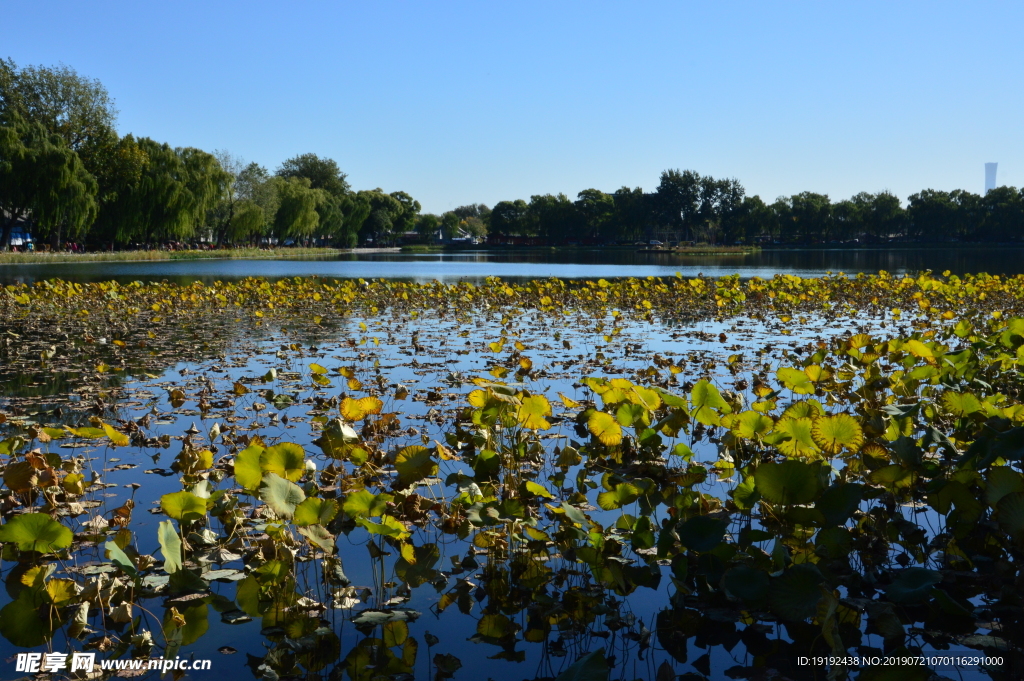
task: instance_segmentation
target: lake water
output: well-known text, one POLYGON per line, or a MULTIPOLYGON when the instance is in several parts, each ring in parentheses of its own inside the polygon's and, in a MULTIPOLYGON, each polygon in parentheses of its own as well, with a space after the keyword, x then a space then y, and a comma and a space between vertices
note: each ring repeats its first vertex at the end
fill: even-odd
POLYGON ((748 255, 697 256, 592 249, 552 251, 520 250, 486 250, 431 254, 373 253, 311 259, 162 261, 0 265, 0 283, 30 282, 56 277, 79 281, 121 280, 166 280, 180 283, 236 279, 252 276, 275 278, 313 275, 336 278, 389 278, 422 281, 479 281, 491 275, 511 279, 639 277, 685 275, 721 276, 738 273, 745 277, 769 278, 781 272, 811 278, 830 272, 917 272, 928 269, 936 272, 1010 274, 1024 273, 1024 248, 966 246, 959 248, 903 248, 888 250, 858 249, 795 249, 767 250, 748 255))
MULTIPOLYGON (((0 408, 36 425, 85 425, 98 408, 108 422, 143 423, 148 440, 114 450, 104 441, 55 440, 47 448, 69 462, 75 456, 98 482, 66 522, 80 532, 74 579, 96 576, 83 570, 112 569, 99 541, 89 540, 85 522, 102 525, 131 499, 136 509, 129 525, 139 554, 161 556, 156 540, 161 496, 183 489, 176 466, 186 427, 195 424, 196 442, 216 448, 217 458, 238 455, 212 432, 214 425, 238 442, 251 436, 300 444, 319 472, 337 464, 316 443, 329 412, 322 400, 376 388, 403 426, 381 451, 445 441, 477 378, 504 376, 498 353, 485 344, 506 337, 521 341, 537 372, 535 378, 508 375, 537 393, 587 399, 578 382, 582 375, 635 376, 651 369, 653 357, 668 357, 686 370, 672 389, 685 394, 682 383, 706 372, 717 382, 754 397, 730 370, 733 362, 775 361, 856 327, 883 335, 910 331, 887 320, 827 316, 793 323, 742 318, 649 323, 592 319, 589 314, 508 318, 496 311, 465 318, 429 313, 415 320, 387 315, 346 318, 321 326, 319 319, 280 319, 257 328, 220 316, 189 321, 117 347, 103 338, 80 357, 67 353, 78 335, 48 324, 33 334, 19 327, 22 364, 0 367, 0 408), (62 346, 49 365, 35 363, 52 342, 62 346), (314 381, 312 366, 330 369, 326 384, 314 381), (340 370, 350 368, 358 381, 346 381, 340 370), (408 397, 397 397, 398 385, 408 388, 408 397)), ((344 606, 324 586, 320 558, 299 563, 283 616, 248 592, 257 546, 270 544, 265 524, 247 510, 245 541, 215 538, 234 553, 215 561, 218 576, 201 599, 175 601, 166 591, 158 568, 139 599, 143 627, 157 633, 179 609, 188 623, 180 654, 214 659, 214 669, 227 679, 272 672, 294 677, 298 667, 335 679, 371 679, 357 653, 376 639, 353 626, 354 614, 401 610, 417 614, 395 637, 419 643, 375 648, 391 679, 432 678, 436 655, 455 655, 464 667, 455 678, 552 679, 584 652, 606 646, 617 653, 613 678, 657 678, 663 664, 675 675, 758 678, 766 649, 794 680, 815 678, 811 669, 794 666, 787 645, 809 646, 802 631, 772 622, 738 622, 732 609, 698 610, 672 598, 671 565, 661 565, 662 580, 617 597, 609 588, 592 589, 581 564, 554 553, 540 562, 561 575, 530 598, 548 603, 584 604, 541 642, 480 636, 481 617, 505 607, 515 627, 528 628, 527 610, 512 601, 511 556, 430 526, 414 527, 416 546, 437 548, 437 560, 423 561, 424 577, 406 589, 394 578, 401 555, 392 547, 377 564, 365 530, 339 529, 336 548, 353 591, 344 606), (694 629, 673 649, 660 613, 683 613, 694 629), (300 592, 313 617, 286 615, 300 592), (601 607, 599 623, 586 609, 601 607)), ((37 281, 45 278, 200 281, 258 276, 276 278, 307 275, 454 281, 497 276, 520 279, 734 274, 769 277, 781 272, 813 277, 827 272, 1019 271, 1020 250, 768 251, 756 255, 700 258, 626 252, 472 252, 436 255, 370 254, 315 260, 213 260, 0 267, 0 281, 37 281)), ((574 487, 589 496, 592 518, 613 527, 624 512, 596 509, 600 475, 588 490, 577 466, 559 479, 552 452, 535 478, 566 499, 574 487)), ((0 639, 0 660, 25 650, 73 650, 127 628, 94 608, 89 620, 97 634, 84 642, 57 636, 53 645, 0 639)), ((425 498, 448 499, 462 491, 456 478, 473 472, 463 461, 447 459, 419 490, 425 498)), ((555 417, 544 447, 564 446, 577 437, 570 411, 554 401, 555 417)), ((725 499, 738 480, 714 474, 698 486, 703 495, 725 499)), ((693 444, 696 460, 710 467, 719 456, 711 440, 693 444)), ((886 645, 877 633, 858 630, 859 650, 881 652, 886 645)), ((942 669, 948 676, 981 681, 984 673, 969 665, 942 669)), ((344 497, 327 478, 319 478, 326 494, 344 497)), ((18 596, 0 592, 0 607, 9 607, 18 596)), ((214 479, 223 491, 236 487, 232 479, 214 479)), ((954 644, 950 653, 965 656, 976 651, 954 644)), ((256 498, 236 489, 246 510, 256 498)), ((921 522, 912 508, 899 511, 921 522)))

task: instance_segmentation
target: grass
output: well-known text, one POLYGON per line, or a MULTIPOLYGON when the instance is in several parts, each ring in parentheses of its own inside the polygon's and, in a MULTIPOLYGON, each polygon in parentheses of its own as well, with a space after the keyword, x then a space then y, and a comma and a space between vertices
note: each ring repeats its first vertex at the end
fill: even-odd
POLYGON ((39 264, 52 263, 130 261, 196 260, 205 259, 275 259, 285 257, 304 257, 329 256, 351 252, 347 249, 297 247, 293 248, 269 249, 243 248, 208 250, 186 250, 172 251, 150 250, 112 251, 100 251, 88 253, 46 252, 22 253, 4 252, 0 253, 0 264, 39 264))

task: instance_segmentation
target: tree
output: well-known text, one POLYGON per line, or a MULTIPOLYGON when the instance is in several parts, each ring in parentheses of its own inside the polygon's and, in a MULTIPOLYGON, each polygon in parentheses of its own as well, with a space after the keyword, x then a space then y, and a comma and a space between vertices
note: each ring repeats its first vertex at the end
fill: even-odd
POLYGON ((428 242, 432 242, 436 240, 438 230, 441 224, 441 219, 437 216, 433 214, 424 214, 420 215, 416 223, 416 232, 428 242))
POLYGON ((402 191, 397 191, 390 194, 400 205, 402 209, 400 213, 392 217, 394 231, 399 234, 409 231, 415 223, 421 209, 420 203, 414 199, 408 194, 402 191))
POLYGON ((580 222, 586 231, 587 237, 605 239, 610 237, 609 228, 615 209, 615 202, 613 196, 596 189, 585 189, 578 194, 574 205, 580 217, 580 222))
POLYGON ((136 177, 127 175, 101 207, 98 220, 100 229, 92 237, 106 239, 121 244, 139 241, 164 240, 187 240, 196 236, 209 211, 223 194, 225 185, 230 178, 213 155, 194 148, 174 148, 143 137, 136 143, 147 160, 136 177))
POLYGON ((19 70, 12 60, 0 61, 0 119, 8 114, 17 114, 29 122, 38 122, 49 132, 61 137, 69 149, 77 153, 89 172, 94 173, 104 147, 116 142, 115 123, 118 112, 105 87, 97 80, 79 75, 74 69, 62 64, 56 67, 29 66, 19 70))
POLYGON ((956 222, 956 216, 958 208, 949 192, 929 189, 925 189, 909 197, 907 210, 908 224, 908 237, 929 241, 934 241, 952 238, 956 222))
POLYGON ((1024 197, 1015 187, 1001 186, 990 190, 981 198, 981 205, 983 213, 983 218, 978 230, 978 239, 987 241, 1004 242, 1019 240, 1024 234, 1024 197))
MULTIPOLYGON (((461 236, 461 230, 465 228, 468 224, 466 220, 461 220, 456 213, 450 211, 443 214, 441 221, 442 231, 445 238, 450 239, 456 238, 461 236)), ((479 218, 468 218, 472 220, 479 220, 479 218)))
POLYGON ((458 207, 450 211, 460 218, 459 226, 467 231, 475 237, 485 237, 488 232, 488 227, 490 223, 491 210, 486 204, 470 204, 458 207))
POLYGON ((297 241, 313 236, 319 224, 318 204, 323 200, 320 190, 313 189, 308 178, 298 177, 283 178, 279 176, 276 180, 278 194, 280 202, 275 216, 274 234, 281 242, 291 238, 297 241))
POLYGON ((481 203, 482 204, 470 204, 457 207, 451 211, 462 220, 465 220, 472 217, 484 219, 490 213, 490 209, 486 205, 481 203))
POLYGON ((859 239, 864 232, 863 208, 860 204, 848 199, 836 202, 832 207, 833 224, 833 235, 842 240, 859 239))
POLYGON ((364 190, 357 193, 356 198, 365 203, 367 213, 359 228, 359 238, 365 241, 371 241, 377 245, 394 243, 395 225, 404 211, 403 205, 393 196, 385 193, 382 189, 378 188, 374 190, 364 190))
POLYGON ((641 188, 630 189, 624 186, 617 190, 613 195, 614 209, 611 219, 610 232, 619 240, 634 241, 643 237, 652 216, 653 206, 652 195, 645 194, 641 188))
POLYGON ((751 197, 745 197, 738 210, 738 232, 745 243, 751 244, 762 234, 770 234, 777 231, 777 227, 772 225, 776 216, 774 211, 756 194, 751 197))
POLYGON ((227 239, 233 217, 238 206, 237 185, 238 177, 245 166, 244 161, 225 150, 214 150, 213 155, 226 174, 227 178, 222 187, 222 194, 207 212, 206 224, 216 243, 221 244, 227 239))
POLYGON ((311 189, 321 189, 336 197, 342 196, 350 192, 350 187, 347 181, 347 175, 341 171, 337 163, 333 159, 321 158, 313 153, 305 153, 284 161, 276 173, 281 178, 305 178, 309 180, 311 189))
POLYGON ((505 237, 519 235, 524 235, 528 233, 528 226, 527 217, 529 208, 525 201, 520 199, 513 201, 502 201, 495 205, 491 213, 489 231, 494 234, 505 237))
POLYGON ((658 210, 662 223, 670 229, 688 235, 692 235, 692 228, 696 224, 701 205, 701 177, 694 171, 667 170, 662 172, 659 185, 656 191, 658 210))
POLYGON ((77 154, 69 148, 60 136, 49 133, 41 123, 26 121, 15 113, 8 111, 0 128, 0 208, 6 216, 0 235, 0 248, 7 250, 14 224, 20 220, 33 219, 38 237, 51 236, 54 246, 58 246, 63 235, 77 238, 95 221, 97 210, 97 185, 95 179, 85 168, 77 154))
POLYGON ((886 239, 903 236, 906 224, 906 213, 901 204, 900 199, 890 192, 884 191, 870 197, 866 221, 869 226, 869 231, 878 238, 886 239))
POLYGON ((266 168, 253 161, 238 170, 234 182, 234 189, 236 206, 224 237, 231 243, 255 242, 267 234, 270 227, 275 224, 277 212, 280 204, 277 181, 269 173, 266 168))
POLYGON ((802 192, 791 197, 791 211, 795 230, 797 235, 805 240, 829 240, 833 227, 831 211, 831 203, 828 196, 811 192, 802 192))
POLYGON ((581 215, 571 200, 564 194, 532 195, 526 215, 522 219, 520 233, 535 235, 551 241, 562 241, 568 239, 577 239, 583 236, 580 232, 582 225, 581 215))
POLYGON ((772 235, 773 241, 786 242, 794 239, 795 225, 791 199, 788 197, 778 197, 774 203, 770 206, 774 217, 771 222, 772 235))

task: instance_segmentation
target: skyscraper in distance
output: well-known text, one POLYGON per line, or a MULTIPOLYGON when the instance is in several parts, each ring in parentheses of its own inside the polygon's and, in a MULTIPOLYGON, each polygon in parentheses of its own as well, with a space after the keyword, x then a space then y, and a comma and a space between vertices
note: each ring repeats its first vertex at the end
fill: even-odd
POLYGON ((985 164, 985 191, 986 195, 988 192, 996 187, 996 176, 998 163, 993 162, 985 164))

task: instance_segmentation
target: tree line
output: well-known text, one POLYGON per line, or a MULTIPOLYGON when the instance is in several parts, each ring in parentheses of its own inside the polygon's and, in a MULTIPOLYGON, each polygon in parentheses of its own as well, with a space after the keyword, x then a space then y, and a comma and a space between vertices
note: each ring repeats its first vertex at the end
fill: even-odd
POLYGON ((257 163, 245 163, 226 152, 172 146, 145 137, 119 136, 115 129, 117 111, 106 89, 98 80, 85 78, 69 67, 18 66, 10 59, 0 61, 0 249, 7 250, 15 225, 26 224, 36 240, 47 241, 54 247, 69 241, 102 248, 202 240, 223 244, 257 244, 267 239, 350 247, 360 242, 387 244, 416 225, 421 205, 404 191, 388 193, 380 189, 353 191, 336 161, 308 153, 289 158, 273 173, 257 163))
POLYGON ((927 189, 911 195, 905 205, 892 192, 862 193, 834 203, 827 194, 804 192, 767 203, 758 196, 747 196, 739 180, 718 179, 691 171, 667 170, 661 174, 659 186, 652 192, 623 187, 611 194, 595 189, 582 190, 573 201, 564 194, 531 195, 529 202, 521 199, 498 202, 491 211, 487 225, 493 241, 530 239, 552 243, 577 242, 604 243, 654 239, 711 243, 881 243, 893 241, 953 241, 1012 242, 1024 238, 1024 189, 998 187, 981 196, 964 190, 944 191, 927 189))

